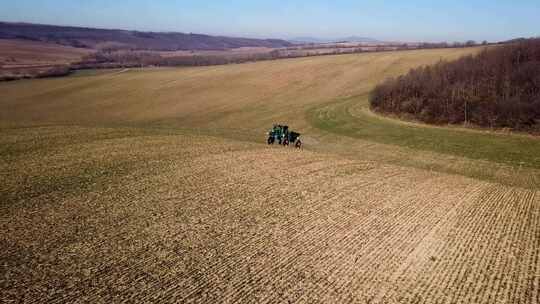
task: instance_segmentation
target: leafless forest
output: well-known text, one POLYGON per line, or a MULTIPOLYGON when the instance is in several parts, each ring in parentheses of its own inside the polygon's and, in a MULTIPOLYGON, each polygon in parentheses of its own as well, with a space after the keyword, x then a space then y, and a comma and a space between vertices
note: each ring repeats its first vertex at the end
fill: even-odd
POLYGON ((401 115, 429 123, 446 124, 459 124, 464 123, 493 128, 507 128, 526 131, 539 131, 540 113, 540 39, 529 39, 502 46, 489 48, 475 56, 470 55, 452 62, 440 62, 433 66, 425 66, 413 69, 406 75, 390 79, 375 88, 371 95, 371 105, 376 111, 401 115))

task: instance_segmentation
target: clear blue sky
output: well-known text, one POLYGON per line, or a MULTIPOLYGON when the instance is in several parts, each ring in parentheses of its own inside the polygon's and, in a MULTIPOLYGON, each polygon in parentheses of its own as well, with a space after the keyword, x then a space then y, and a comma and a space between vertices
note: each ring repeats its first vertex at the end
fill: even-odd
POLYGON ((386 40, 407 41, 431 41, 500 40, 518 37, 540 36, 540 0, 499 1, 475 0, 437 1, 418 0, 404 1, 370 1, 336 0, 332 1, 310 0, 285 1, 255 0, 208 0, 194 1, 154 0, 18 0, 14 1, 0 0, 0 20, 110 28, 162 31, 174 31, 270 38, 290 38, 301 36, 336 38, 356 35, 386 40))

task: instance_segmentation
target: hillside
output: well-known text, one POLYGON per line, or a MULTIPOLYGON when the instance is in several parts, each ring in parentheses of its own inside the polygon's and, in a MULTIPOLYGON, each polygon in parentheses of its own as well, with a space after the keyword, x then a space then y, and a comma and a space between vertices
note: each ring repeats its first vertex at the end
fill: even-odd
POLYGON ((214 134, 237 134, 255 141, 266 140, 261 137, 274 122, 288 122, 302 133, 308 132, 315 142, 334 144, 306 144, 315 149, 329 150, 372 157, 378 160, 395 158, 396 148, 416 151, 420 150, 445 156, 441 162, 440 157, 398 157, 397 161, 411 165, 507 183, 527 186, 534 182, 535 174, 515 176, 512 170, 508 172, 499 166, 523 167, 540 169, 538 155, 540 141, 516 136, 501 136, 449 129, 422 128, 405 126, 400 122, 388 121, 368 112, 367 96, 372 89, 386 78, 405 74, 410 68, 437 63, 441 59, 454 60, 466 55, 477 53, 481 49, 465 48, 459 49, 391 52, 302 58, 244 64, 194 68, 157 68, 77 73, 72 77, 0 84, 3 95, 0 104, 0 126, 11 127, 42 125, 129 125, 156 126, 177 129, 193 129, 214 134), (349 138, 364 140, 370 145, 358 145, 358 141, 350 142, 349 138), (465 165, 458 165, 455 157, 462 159, 465 165), (372 143, 390 145, 390 149, 372 143), (320 133, 317 129, 323 129, 326 133, 320 133), (346 142, 344 146, 335 142, 346 142))
POLYGON ((384 42, 368 37, 363 37, 351 36, 349 37, 338 38, 332 39, 328 38, 306 37, 298 37, 290 39, 288 41, 298 44, 325 44, 343 42, 353 42, 367 44, 385 44, 384 42))
POLYGON ((43 25, 37 24, 0 22, 0 39, 23 39, 54 43, 75 47, 91 48, 96 49, 109 46, 114 43, 119 47, 141 50, 172 51, 181 50, 220 50, 244 47, 266 47, 273 48, 291 46, 288 41, 273 39, 260 39, 238 38, 169 32, 148 32, 108 29, 101 29, 65 26, 43 25))
POLYGON ((53 76, 67 75, 69 72, 69 66, 74 63, 80 62, 85 56, 88 56, 94 52, 93 50, 84 48, 77 48, 56 44, 37 41, 14 39, 0 39, 0 80, 20 79, 18 78, 53 76))
POLYGON ((81 71, 66 77, 0 83, 0 227, 4 232, 0 257, 4 279, 0 285, 0 303, 38 302, 55 303, 87 302, 225 303, 536 303, 539 297, 540 199, 540 141, 529 136, 505 135, 407 124, 375 115, 368 110, 367 94, 384 79, 401 75, 410 69, 479 52, 480 48, 456 48, 311 57, 208 67, 161 68, 81 71), (273 123, 285 123, 302 134, 303 150, 266 144, 266 133, 273 123))
POLYGON ((374 110, 384 113, 390 113, 413 118, 427 123, 444 124, 469 124, 492 128, 506 128, 534 132, 540 131, 540 38, 520 41, 485 50, 476 56, 468 56, 452 62, 440 62, 436 65, 421 67, 411 70, 407 75, 388 80, 374 89, 371 96, 371 105, 374 110))

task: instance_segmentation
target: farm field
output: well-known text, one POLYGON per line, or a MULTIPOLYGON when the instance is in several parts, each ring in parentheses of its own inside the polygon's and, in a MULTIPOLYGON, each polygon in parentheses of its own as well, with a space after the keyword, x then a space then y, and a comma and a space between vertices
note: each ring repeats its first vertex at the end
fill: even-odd
POLYGON ((27 75, 29 76, 39 74, 57 66, 64 66, 81 60, 86 55, 90 54, 95 51, 82 48, 78 48, 43 42, 14 39, 0 39, 0 76, 27 75))
POLYGON ((87 49, 70 47, 54 44, 35 41, 31 41, 12 39, 0 39, 0 63, 2 64, 2 68, 16 68, 21 67, 51 65, 67 64, 78 61, 85 55, 90 53, 93 51, 87 49))
POLYGON ((129 302, 136 301, 202 303, 540 303, 540 141, 534 137, 454 128, 430 127, 377 116, 367 109, 366 96, 374 85, 390 76, 398 76, 413 67, 476 52, 480 49, 469 48, 315 57, 223 66, 86 72, 63 78, 0 83, 0 225, 2 229, 0 296, 3 302, 129 302), (264 145, 266 131, 274 122, 284 122, 301 133, 306 147, 302 151, 264 145), (494 145, 499 154, 484 148, 486 144, 494 145))

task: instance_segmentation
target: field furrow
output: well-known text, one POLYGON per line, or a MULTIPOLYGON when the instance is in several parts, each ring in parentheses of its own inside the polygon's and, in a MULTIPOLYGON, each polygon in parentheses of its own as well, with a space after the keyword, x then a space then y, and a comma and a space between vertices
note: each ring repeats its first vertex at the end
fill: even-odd
POLYGON ((213 67, 131 70, 120 73, 92 73, 64 78, 3 83, 0 104, 0 303, 394 303, 495 303, 540 304, 540 202, 537 139, 531 136, 516 135, 405 123, 369 112, 366 101, 369 91, 386 77, 400 75, 411 68, 477 52, 475 47, 304 58, 213 67), (285 123, 302 134, 303 149, 263 144, 273 123, 285 123))

